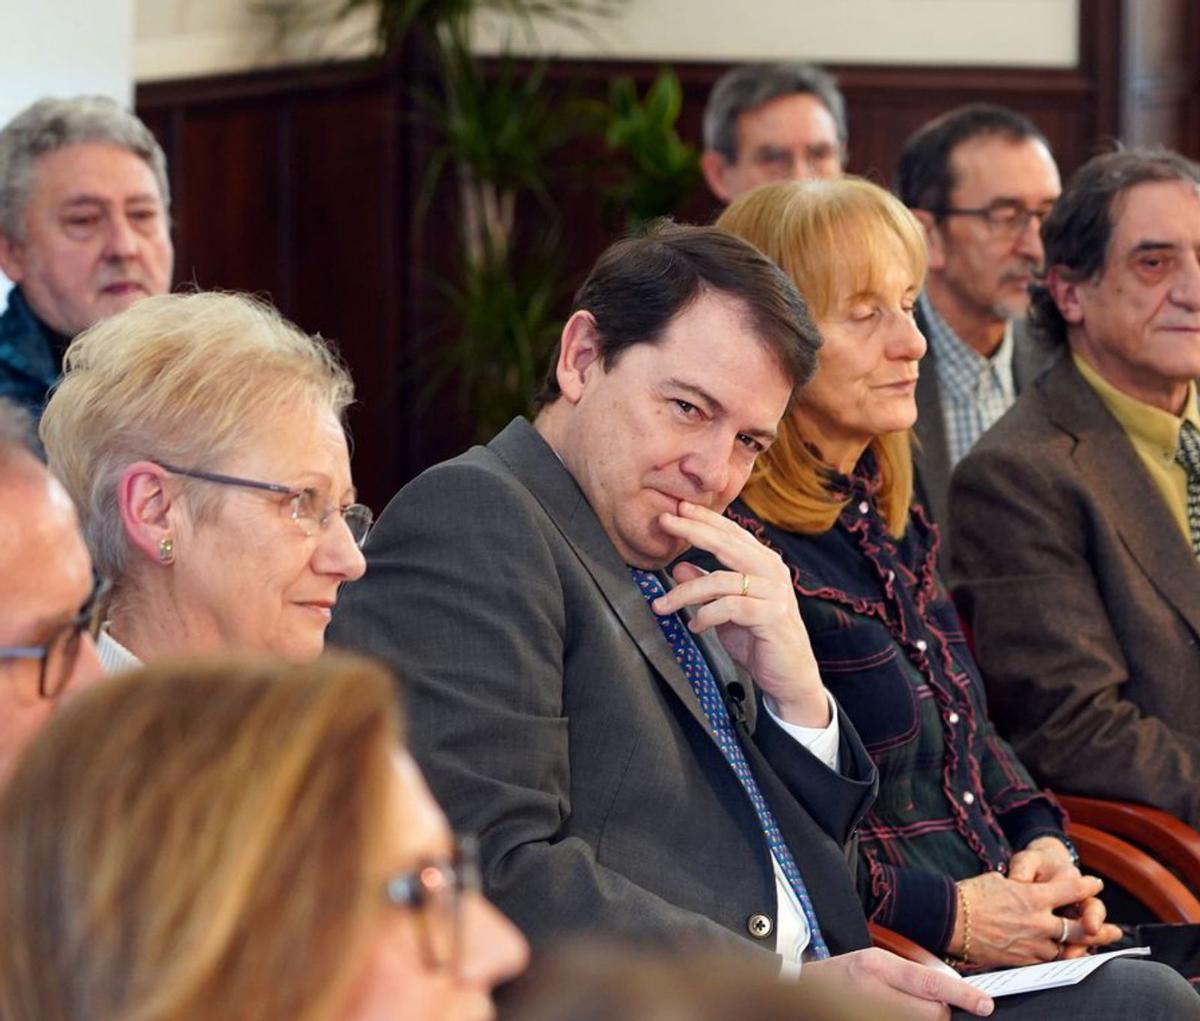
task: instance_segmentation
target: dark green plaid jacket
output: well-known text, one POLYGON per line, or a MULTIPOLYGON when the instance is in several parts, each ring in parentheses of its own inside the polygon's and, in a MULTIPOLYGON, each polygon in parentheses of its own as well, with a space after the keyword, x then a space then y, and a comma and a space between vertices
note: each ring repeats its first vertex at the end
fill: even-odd
POLYGON ((824 682, 850 718, 880 770, 879 796, 860 828, 859 890, 869 918, 910 937, 935 953, 943 953, 952 933, 957 905, 954 882, 990 870, 1004 871, 1013 853, 1040 835, 1061 834, 1065 818, 1053 798, 1038 790, 1010 747, 998 737, 986 713, 982 682, 953 605, 936 571, 937 532, 920 506, 914 506, 906 534, 898 543, 888 535, 874 502, 874 483, 858 474, 833 480, 851 498, 834 528, 821 535, 799 535, 764 524, 739 500, 728 514, 780 553, 792 571, 794 586, 824 682))

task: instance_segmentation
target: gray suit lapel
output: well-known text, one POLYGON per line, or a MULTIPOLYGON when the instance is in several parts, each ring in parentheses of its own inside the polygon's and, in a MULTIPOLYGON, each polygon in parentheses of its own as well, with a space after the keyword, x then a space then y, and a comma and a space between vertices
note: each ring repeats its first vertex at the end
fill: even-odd
POLYGON ((592 577, 619 622, 637 647, 694 717, 712 736, 711 726, 648 605, 571 474, 527 420, 517 418, 488 445, 533 494, 592 577))
MULTIPOLYGON (((915 396, 918 410, 918 418, 915 431, 919 442, 914 453, 918 474, 919 494, 935 521, 944 527, 948 516, 947 496, 950 474, 948 445, 941 403, 935 355, 930 345, 921 361, 915 396)), ((918 304, 916 320, 917 327, 925 337, 929 337, 929 326, 918 304)))
POLYGON ((1088 488, 1116 528, 1128 552, 1167 601, 1179 612, 1196 634, 1200 636, 1200 569, 1192 552, 1126 433, 1074 367, 1069 356, 1064 356, 1036 383, 1047 399, 1050 419, 1076 439, 1073 459, 1088 488))

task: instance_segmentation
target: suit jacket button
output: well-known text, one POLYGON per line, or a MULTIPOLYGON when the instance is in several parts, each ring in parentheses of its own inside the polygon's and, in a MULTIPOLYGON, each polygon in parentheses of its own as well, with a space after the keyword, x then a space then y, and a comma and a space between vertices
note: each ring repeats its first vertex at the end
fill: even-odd
POLYGON ((770 917, 764 914, 752 914, 747 921, 747 929, 750 935, 757 939, 764 939, 770 936, 773 930, 773 923, 770 917))

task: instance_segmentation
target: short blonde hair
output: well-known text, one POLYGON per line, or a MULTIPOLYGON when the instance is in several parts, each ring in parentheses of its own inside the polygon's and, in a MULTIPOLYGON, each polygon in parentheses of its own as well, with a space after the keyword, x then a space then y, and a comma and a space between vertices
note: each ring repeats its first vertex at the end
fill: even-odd
MULTIPOLYGON (((793 279, 819 325, 847 296, 877 292, 887 267, 899 257, 906 263, 918 288, 923 281, 928 257, 922 228, 908 209, 882 188, 860 178, 847 178, 835 181, 789 182, 762 186, 738 198, 721 216, 716 224, 757 246, 793 279)), ((755 512, 770 522, 793 531, 817 535, 831 528, 847 502, 847 496, 832 491, 827 484, 828 470, 802 436, 796 416, 790 413, 782 423, 777 441, 759 458, 742 495, 755 512)), ((891 534, 901 536, 907 525, 913 482, 911 440, 908 431, 876 437, 870 445, 881 473, 880 503, 891 534)), ((794 402, 803 405, 803 389, 794 402)))
POLYGON ((127 569, 129 549, 118 506, 117 483, 122 471, 135 460, 152 459, 199 468, 216 466, 269 421, 268 414, 295 401, 328 408, 341 420, 353 397, 353 383, 330 346, 318 336, 304 334, 263 301, 245 295, 209 292, 149 297, 83 332, 69 345, 64 362, 65 373, 49 400, 39 427, 51 468, 74 499, 97 571, 119 582, 127 569))
POLYGON ((65 706, 32 741, 0 798, 0 1017, 64 1021, 279 1021, 327 1021, 348 994, 378 910, 386 910, 379 879, 388 870, 385 820, 400 724, 390 677, 381 666, 346 655, 296 667, 258 658, 166 662, 95 685, 65 706))

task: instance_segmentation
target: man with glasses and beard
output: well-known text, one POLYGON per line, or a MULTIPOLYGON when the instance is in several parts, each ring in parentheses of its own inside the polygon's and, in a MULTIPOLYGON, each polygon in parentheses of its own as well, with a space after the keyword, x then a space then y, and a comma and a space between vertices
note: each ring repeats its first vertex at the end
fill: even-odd
POLYGON ((0 576, 5 580, 0 592, 0 783, 24 744, 48 718, 62 696, 101 676, 93 640, 103 614, 104 590, 93 585, 91 561, 79 531, 75 509, 65 490, 31 451, 31 433, 27 414, 10 402, 0 399, 0 576))
POLYGON ((916 452, 917 499, 942 527, 943 563, 949 563, 946 541, 947 495, 950 472, 984 431, 1005 412, 1048 360, 1044 349, 1027 335, 1023 322, 1029 303, 1028 289, 1044 260, 1039 228, 1061 192, 1059 173, 1044 136, 1029 119, 1000 106, 973 104, 954 109, 925 124, 906 142, 898 163, 896 192, 924 226, 929 249, 928 275, 916 309, 917 324, 929 344, 917 388, 919 448, 916 452))
POLYGON ((1200 376, 1200 166, 1168 150, 1132 149, 1095 156, 1074 175, 1043 230, 1047 268, 1032 297, 1031 324, 1060 355, 955 470, 951 494, 956 599, 972 629, 993 718, 1038 781, 1063 793, 1116 798, 1155 806, 1200 827, 1200 704, 1194 690, 1200 666, 1200 431, 1196 381, 1200 376))

